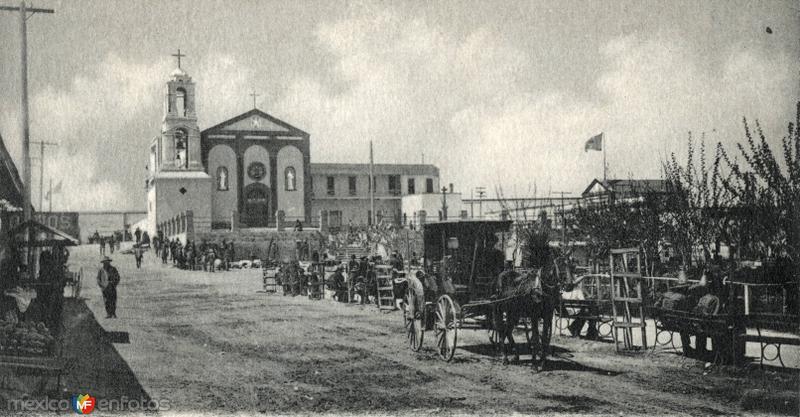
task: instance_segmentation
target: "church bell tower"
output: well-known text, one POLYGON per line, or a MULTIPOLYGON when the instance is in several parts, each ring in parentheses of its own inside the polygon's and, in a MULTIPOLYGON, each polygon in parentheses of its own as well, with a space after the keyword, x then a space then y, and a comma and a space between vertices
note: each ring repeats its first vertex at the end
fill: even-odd
POLYGON ((150 170, 147 184, 148 216, 148 227, 151 233, 162 232, 164 237, 191 241, 195 232, 210 231, 211 177, 205 172, 201 159, 201 142, 196 111, 195 85, 192 79, 181 66, 181 58, 185 56, 179 51, 172 56, 177 57, 177 68, 171 73, 166 85, 165 103, 161 134, 154 139, 150 148, 150 170))
POLYGON ((181 67, 181 57, 185 56, 179 52, 173 55, 178 58, 178 67, 170 74, 170 78, 166 85, 165 107, 162 125, 161 144, 161 166, 163 170, 179 170, 202 171, 203 167, 200 158, 200 134, 195 107, 195 85, 192 79, 181 67))

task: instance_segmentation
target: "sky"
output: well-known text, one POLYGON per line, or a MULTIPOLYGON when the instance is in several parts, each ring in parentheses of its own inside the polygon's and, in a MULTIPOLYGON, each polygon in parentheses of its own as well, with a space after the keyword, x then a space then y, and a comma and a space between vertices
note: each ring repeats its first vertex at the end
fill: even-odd
MULTIPOLYGON (((585 141, 603 131, 610 178, 660 178, 662 160, 671 153, 685 158, 688 136, 704 137, 709 146, 721 141, 730 151, 743 137, 742 119, 758 120, 770 142, 777 145, 794 117, 800 89, 800 2, 791 0, 753 1, 320 1, 39 1, 34 6, 56 9, 54 14, 36 14, 28 20, 28 44, 31 139, 60 143, 46 151, 44 182, 63 183, 53 202, 53 210, 143 210, 148 145, 160 132, 165 84, 176 63, 171 55, 180 47, 183 67, 196 81, 198 122, 202 130, 252 109, 251 91, 258 92, 258 108, 311 134, 311 162, 368 162, 369 141, 374 142, 377 163, 431 163, 439 166, 442 179, 467 198, 474 187, 486 187, 492 197, 500 187, 504 196, 546 196, 559 190, 579 194, 593 178, 602 177, 602 152, 584 152, 585 141)), ((21 171, 19 29, 17 15, 0 11, 0 133, 21 171)), ((39 160, 33 163, 33 205, 38 205, 39 160)))

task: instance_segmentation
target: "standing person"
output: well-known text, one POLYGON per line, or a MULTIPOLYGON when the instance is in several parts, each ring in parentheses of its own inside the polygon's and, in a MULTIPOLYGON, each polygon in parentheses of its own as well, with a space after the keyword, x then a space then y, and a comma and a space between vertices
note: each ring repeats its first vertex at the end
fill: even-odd
POLYGON ((389 264, 393 270, 393 274, 395 277, 401 273, 404 269, 404 263, 398 252, 394 251, 391 255, 389 260, 389 264))
POLYGON ((337 265, 335 272, 330 278, 331 282, 331 288, 334 292, 334 298, 339 302, 347 302, 347 288, 344 277, 342 273, 342 267, 337 265))
POLYGON ((162 264, 167 264, 168 262, 169 249, 169 245, 162 242, 161 247, 161 254, 162 264))
POLYGON ((173 239, 170 243, 170 259, 173 263, 174 264, 176 263, 177 247, 177 239, 173 239))
POLYGON ((106 243, 105 239, 106 238, 101 236, 99 239, 99 247, 100 253, 101 255, 105 255, 105 247, 106 243))
POLYGON ((359 265, 357 282, 355 283, 360 290, 361 298, 361 304, 363 305, 368 303, 369 301, 370 290, 369 285, 369 262, 367 256, 363 256, 359 265))
POLYGON ((116 318, 116 309, 117 293, 116 288, 120 281, 120 277, 116 268, 111 265, 112 260, 106 255, 101 262, 102 266, 99 270, 97 276, 97 281, 98 285, 101 289, 103 295, 107 317, 105 318, 116 318))
POLYGON ((230 260, 230 262, 234 262, 236 261, 235 254, 234 242, 232 239, 232 241, 228 243, 228 257, 230 260))
POLYGON ((109 237, 109 241, 108 242, 110 254, 112 254, 114 253, 115 245, 115 237, 113 234, 109 237))
POLYGON ((135 230, 134 234, 135 238, 135 243, 138 244, 140 243, 141 239, 142 232, 138 226, 135 230))
POLYGON ((217 256, 221 259, 221 269, 227 271, 229 262, 228 255, 228 245, 226 239, 222 239, 221 245, 218 250, 217 256))
POLYGON ((137 269, 140 269, 142 261, 143 255, 143 249, 140 244, 135 244, 133 250, 137 269))

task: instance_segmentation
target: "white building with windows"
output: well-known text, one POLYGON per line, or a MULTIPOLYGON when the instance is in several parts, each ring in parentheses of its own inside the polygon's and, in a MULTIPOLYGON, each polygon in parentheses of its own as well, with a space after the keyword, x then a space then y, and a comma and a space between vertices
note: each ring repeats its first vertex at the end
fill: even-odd
MULTIPOLYGON (((372 217, 368 164, 310 163, 310 134, 256 108, 201 131, 195 109, 196 97, 194 80, 180 67, 172 72, 166 84, 165 105, 161 133, 151 143, 149 150, 149 171, 147 181, 147 227, 152 235, 162 230, 167 237, 216 230, 274 228, 279 223, 290 225, 298 221, 305 226, 317 226, 322 219, 330 227, 370 224, 372 217)), ((440 194, 439 169, 432 165, 400 164, 374 164, 375 216, 379 221, 400 224, 416 223, 417 210, 403 211, 402 196, 440 194)), ((428 219, 436 218, 438 212, 429 207, 428 219)))
MULTIPOLYGON (((371 169, 367 164, 311 163, 313 195, 313 214, 323 219, 327 217, 328 225, 333 228, 351 225, 366 225, 372 223, 369 174, 371 169)), ((435 195, 440 192, 439 170, 435 165, 415 164, 373 164, 373 175, 375 218, 378 222, 390 222, 396 224, 410 224, 418 213, 404 211, 402 201, 406 196, 425 195, 435 195)))

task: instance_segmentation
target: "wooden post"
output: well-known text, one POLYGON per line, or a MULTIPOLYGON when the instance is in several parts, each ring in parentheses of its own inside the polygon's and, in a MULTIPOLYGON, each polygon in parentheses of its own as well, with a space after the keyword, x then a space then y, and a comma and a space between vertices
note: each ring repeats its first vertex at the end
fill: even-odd
POLYGON ((749 285, 745 284, 743 285, 744 289, 744 314, 749 316, 750 312, 750 292, 749 285))

